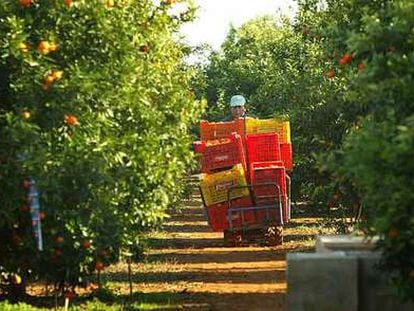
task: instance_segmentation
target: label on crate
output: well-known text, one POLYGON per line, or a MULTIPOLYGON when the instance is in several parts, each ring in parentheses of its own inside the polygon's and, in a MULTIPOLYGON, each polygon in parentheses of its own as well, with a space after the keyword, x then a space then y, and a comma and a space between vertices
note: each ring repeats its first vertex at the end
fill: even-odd
POLYGON ((217 184, 215 187, 216 190, 219 191, 225 190, 229 188, 234 185, 234 181, 227 181, 229 182, 220 183, 222 184, 217 184))
POLYGON ((214 159, 216 161, 223 161, 229 159, 229 155, 221 155, 219 156, 215 156, 214 159))

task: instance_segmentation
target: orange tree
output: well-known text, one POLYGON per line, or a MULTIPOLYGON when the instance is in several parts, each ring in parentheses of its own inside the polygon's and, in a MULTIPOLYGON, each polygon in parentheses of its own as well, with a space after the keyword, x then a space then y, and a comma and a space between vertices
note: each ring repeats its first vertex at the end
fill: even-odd
POLYGON ((231 29, 220 51, 212 54, 208 65, 202 69, 206 80, 204 84, 198 83, 198 95, 206 96, 211 106, 207 118, 220 119, 228 112, 227 102, 233 94, 240 93, 248 97, 248 112, 258 117, 288 116, 291 122, 293 147, 294 151, 293 192, 293 200, 311 199, 319 203, 332 194, 333 190, 323 191, 329 183, 329 178, 319 172, 313 154, 323 150, 330 150, 341 141, 344 125, 340 117, 339 105, 334 105, 341 97, 340 93, 344 83, 337 83, 325 75, 330 69, 331 56, 327 58, 324 52, 322 42, 306 25, 307 12, 303 10, 298 13, 297 21, 294 25, 286 18, 275 16, 267 16, 254 19, 235 29, 231 29))
POLYGON ((325 59, 334 56, 328 64, 332 75, 332 83, 343 85, 340 99, 336 104, 346 127, 339 144, 332 151, 320 153, 321 167, 325 173, 331 176, 333 185, 340 190, 339 201, 342 205, 363 205, 363 219, 360 227, 369 235, 379 235, 378 247, 382 252, 381 268, 392 278, 403 299, 412 299, 414 295, 414 272, 413 215, 411 206, 412 178, 413 168, 409 160, 413 154, 413 135, 412 131, 413 113, 411 84, 413 79, 412 60, 413 49, 412 34, 414 11, 414 4, 404 1, 373 1, 369 2, 357 0, 342 1, 332 0, 326 1, 324 6, 319 6, 320 1, 301 1, 303 25, 312 30, 314 36, 322 36, 325 59))
POLYGON ((413 152, 412 113, 413 45, 412 35, 414 7, 410 1, 316 0, 301 0, 295 21, 291 24, 264 18, 251 21, 239 28, 231 30, 220 51, 212 54, 209 64, 202 70, 207 82, 197 84, 202 89, 197 92, 209 99, 210 109, 209 118, 221 118, 227 106, 228 98, 236 92, 247 95, 250 107, 257 116, 264 117, 288 113, 292 122, 293 144, 296 164, 293 177, 297 198, 311 198, 314 203, 337 207, 346 212, 354 211, 364 206, 365 221, 360 224, 367 234, 377 234, 381 237, 378 246, 383 252, 381 264, 398 286, 403 298, 413 298, 414 274, 413 215, 411 205, 413 169, 409 162, 413 152))
POLYGON ((39 277, 58 283, 61 287, 78 284, 86 276, 119 258, 120 250, 139 245, 139 233, 162 220, 166 207, 172 203, 180 192, 179 180, 192 160, 188 147, 190 140, 187 133, 188 126, 197 119, 201 109, 188 90, 189 74, 181 64, 184 50, 172 37, 182 22, 191 19, 193 12, 192 4, 187 1, 181 1, 184 8, 179 15, 173 12, 174 1, 108 0, 7 0, 0 3, 0 167, 0 232, 0 270, 19 274, 25 277, 39 277), (44 251, 37 250, 31 224, 28 197, 28 182, 35 179, 39 192, 44 251))

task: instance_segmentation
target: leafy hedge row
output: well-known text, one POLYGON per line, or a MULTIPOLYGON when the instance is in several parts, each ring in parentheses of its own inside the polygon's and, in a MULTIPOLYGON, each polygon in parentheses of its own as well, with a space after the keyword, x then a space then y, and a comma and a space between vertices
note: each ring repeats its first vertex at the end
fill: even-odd
POLYGON ((42 0, 16 1, 8 0, 0 3, 0 184, 0 271, 14 272, 24 277, 41 278, 60 283, 60 287, 72 286, 84 281, 86 276, 119 258, 121 250, 127 250, 140 244, 140 233, 163 220, 165 208, 178 197, 181 187, 179 181, 192 161, 189 144, 188 128, 198 117, 202 109, 188 89, 190 74, 181 63, 186 51, 174 39, 180 24, 192 17, 193 9, 189 1, 181 0, 184 10, 179 13, 173 10, 174 1, 108 0, 42 0), (33 233, 28 198, 30 180, 35 180, 39 192, 44 251, 38 251, 33 233))
POLYGON ((311 200, 314 205, 339 206, 353 216, 363 207, 364 218, 360 227, 369 235, 378 234, 380 238, 379 247, 383 252, 382 266, 396 283, 403 298, 414 298, 414 218, 411 206, 413 167, 410 160, 413 153, 413 103, 414 49, 413 42, 414 4, 408 1, 319 0, 301 0, 294 20, 269 16, 255 19, 230 32, 220 51, 212 53, 209 65, 199 68, 205 82, 196 81, 197 95, 208 99, 210 107, 206 118, 219 119, 226 113, 228 99, 235 93, 245 94, 250 112, 261 117, 288 115, 291 121, 294 154, 293 189, 294 200, 311 200))

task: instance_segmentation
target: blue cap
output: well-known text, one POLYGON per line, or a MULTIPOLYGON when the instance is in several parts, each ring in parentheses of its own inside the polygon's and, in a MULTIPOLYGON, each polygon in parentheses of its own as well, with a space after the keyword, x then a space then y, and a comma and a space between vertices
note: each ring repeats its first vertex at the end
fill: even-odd
POLYGON ((230 104, 231 107, 244 106, 246 102, 245 98, 241 95, 235 95, 231 97, 230 104))

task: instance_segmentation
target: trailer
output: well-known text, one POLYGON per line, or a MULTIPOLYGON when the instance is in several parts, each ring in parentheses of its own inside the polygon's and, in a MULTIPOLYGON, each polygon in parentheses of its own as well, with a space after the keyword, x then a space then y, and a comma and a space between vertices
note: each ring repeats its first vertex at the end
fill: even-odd
POLYGON ((281 244, 283 240, 283 227, 291 218, 291 180, 289 173, 292 169, 292 149, 290 141, 290 126, 289 122, 270 119, 265 120, 253 119, 239 119, 231 122, 212 122, 202 121, 200 125, 201 133, 201 141, 195 142, 195 151, 199 154, 201 167, 200 191, 209 224, 213 231, 223 232, 224 239, 226 246, 239 246, 257 243, 272 246, 281 244))

